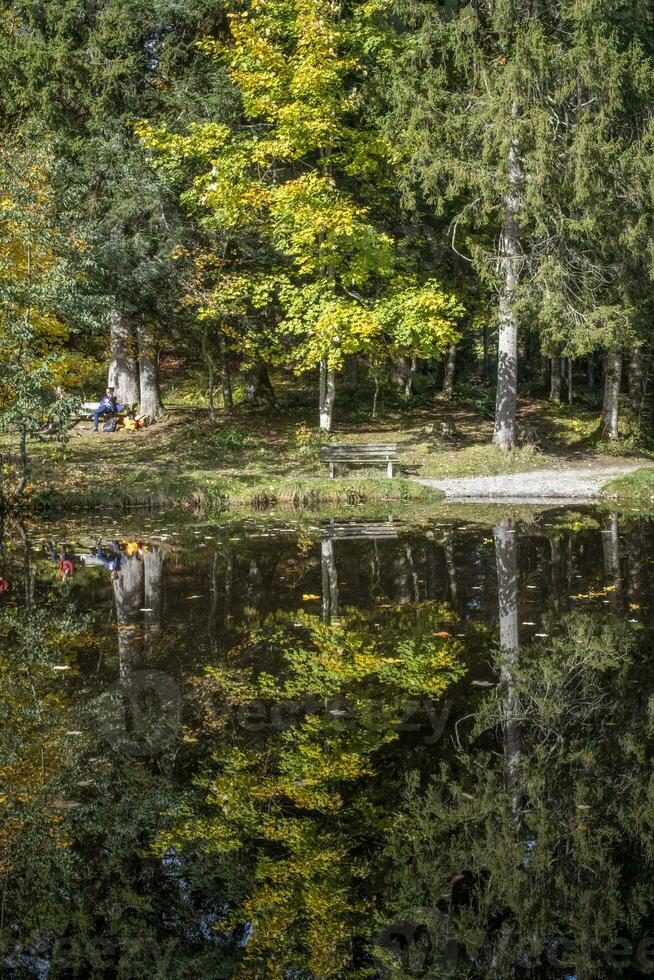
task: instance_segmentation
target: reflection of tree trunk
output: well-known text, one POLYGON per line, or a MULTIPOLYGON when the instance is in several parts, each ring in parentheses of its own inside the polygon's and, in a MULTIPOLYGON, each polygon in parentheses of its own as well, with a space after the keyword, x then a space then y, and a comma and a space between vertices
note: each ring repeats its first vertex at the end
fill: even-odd
POLYGON ((321 546, 322 592, 322 614, 323 622, 329 623, 338 618, 339 603, 338 580, 336 566, 333 540, 329 538, 323 538, 321 546))
POLYGON ((232 609, 234 585, 234 576, 235 562, 233 552, 230 550, 227 557, 225 572, 225 588, 224 611, 224 626, 229 626, 232 620, 232 609))
POLYGON ((136 358, 136 340, 128 317, 121 310, 113 309, 110 315, 110 336, 111 358, 108 375, 108 385, 114 387, 116 396, 120 403, 134 405, 138 403, 140 397, 138 371, 138 366, 136 358))
POLYGON ((445 535, 443 542, 447 571, 449 581, 451 601, 454 609, 458 611, 459 603, 458 580, 457 574, 454 553, 453 543, 450 535, 445 535))
POLYGON ((396 601, 403 604, 408 604, 412 602, 413 590, 413 582, 410 567, 405 554, 401 554, 395 558, 393 562, 394 580, 396 601))
POLYGON ((437 582, 437 568, 436 545, 434 532, 428 531, 426 535, 426 598, 432 600, 436 598, 437 582))
POLYGON ((507 765, 507 782, 511 796, 514 821, 519 824, 522 816, 523 804, 520 769, 521 765, 522 745, 519 717, 519 698, 515 688, 515 671, 518 665, 518 646, 519 642, 518 609, 517 534, 510 519, 504 518, 494 529, 497 570, 501 664, 501 679, 504 695, 502 714, 507 765))
POLYGON ((164 558, 162 550, 157 547, 150 547, 144 554, 143 558, 144 574, 144 607, 148 610, 145 614, 146 638, 146 652, 149 658, 154 652, 154 643, 157 631, 161 628, 163 617, 163 580, 164 558))
POLYGON ((561 537, 550 538, 551 584, 554 608, 557 612, 560 611, 563 591, 563 565, 561 541, 561 537))
POLYGON ((376 540, 372 540, 371 561, 371 579, 373 595, 378 595, 381 591, 381 584, 380 580, 381 574, 380 562, 378 544, 376 540))
POLYGON ((118 632, 119 664, 120 678, 127 678, 130 672, 138 666, 138 655, 135 634, 139 619, 139 614, 142 603, 144 575, 144 564, 137 556, 127 558, 119 573, 113 580, 118 632))
POLYGON ((413 588, 413 602, 419 602, 419 579, 415 567, 412 550, 408 542, 405 546, 405 554, 413 588))
POLYGON ((636 523, 631 529, 628 535, 627 540, 628 574, 628 587, 629 595, 632 601, 638 602, 642 596, 643 590, 643 565, 641 543, 641 531, 640 524, 636 523))
POLYGON ((590 392, 595 389, 595 359, 594 354, 589 354, 587 359, 586 380, 587 387, 590 392))
POLYGON ((258 611, 262 611, 264 589, 262 576, 259 563, 256 559, 251 559, 249 567, 249 575, 248 604, 258 611))
POLYGON ((620 562, 620 550, 618 516, 615 512, 610 515, 609 527, 603 530, 602 535, 605 575, 609 584, 611 605, 616 609, 622 606, 622 582, 620 562))
POLYGON ((207 630, 210 643, 214 646, 214 632, 218 606, 219 598, 218 580, 219 558, 218 554, 214 552, 212 560, 211 573, 212 590, 211 591, 211 602, 207 630))

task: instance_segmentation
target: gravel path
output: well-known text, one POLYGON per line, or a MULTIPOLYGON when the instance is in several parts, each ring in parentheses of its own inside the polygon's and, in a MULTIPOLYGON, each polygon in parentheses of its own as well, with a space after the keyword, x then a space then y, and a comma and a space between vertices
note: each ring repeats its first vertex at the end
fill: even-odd
POLYGON ((609 481, 632 470, 642 467, 642 462, 629 465, 602 467, 563 467, 559 469, 546 469, 500 476, 451 478, 447 479, 418 479, 421 484, 441 489, 448 498, 489 500, 493 499, 532 500, 561 500, 571 501, 588 500, 599 496, 602 488, 609 481))

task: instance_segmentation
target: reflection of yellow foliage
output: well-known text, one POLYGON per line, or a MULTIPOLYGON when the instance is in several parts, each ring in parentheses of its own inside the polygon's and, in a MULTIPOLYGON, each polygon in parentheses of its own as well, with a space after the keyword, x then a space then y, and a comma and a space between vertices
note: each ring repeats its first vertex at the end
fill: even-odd
POLYGON ((367 902, 353 892, 352 883, 366 875, 366 861, 357 855, 361 841, 379 834, 386 816, 378 807, 379 779, 389 779, 388 765, 380 773, 381 754, 400 738, 400 724, 412 699, 429 698, 432 706, 464 672, 460 645, 444 627, 456 619, 451 610, 435 602, 391 606, 367 612, 344 610, 340 622, 328 625, 306 612, 273 615, 261 626, 246 631, 241 642, 196 685, 201 700, 208 696, 205 735, 216 735, 215 770, 206 789, 211 815, 183 823, 178 832, 161 841, 162 848, 190 841, 216 855, 257 854, 253 885, 242 905, 233 911, 231 923, 252 922, 253 933, 244 952, 241 976, 285 976, 298 963, 312 976, 323 978, 348 976, 352 939, 363 926, 367 902), (209 706, 214 697, 237 712, 241 723, 234 729, 228 712, 215 717, 209 706), (289 725, 273 725, 266 706, 289 706, 289 725), (261 664, 252 663, 252 650, 266 650, 261 664))

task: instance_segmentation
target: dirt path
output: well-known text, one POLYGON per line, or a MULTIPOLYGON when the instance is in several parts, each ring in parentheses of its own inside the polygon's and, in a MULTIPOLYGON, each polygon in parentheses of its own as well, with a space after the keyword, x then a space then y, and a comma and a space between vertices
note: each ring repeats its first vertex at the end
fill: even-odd
POLYGON ((600 466, 590 464, 586 466, 564 466, 554 469, 544 469, 507 475, 482 477, 465 477, 442 479, 419 479, 420 483, 443 490, 447 498, 522 500, 568 500, 572 501, 589 500, 599 496, 602 488, 607 482, 632 470, 643 467, 642 461, 620 465, 600 466))

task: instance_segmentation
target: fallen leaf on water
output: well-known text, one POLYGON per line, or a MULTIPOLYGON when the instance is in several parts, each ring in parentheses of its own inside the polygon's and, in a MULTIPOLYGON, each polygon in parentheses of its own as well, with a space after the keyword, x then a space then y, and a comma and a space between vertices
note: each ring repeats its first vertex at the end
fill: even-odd
POLYGON ((57 809, 70 810, 78 807, 81 805, 79 802, 64 800, 54 800, 52 806, 57 809))
POLYGON ((493 687, 496 685, 492 682, 480 680, 474 680, 471 682, 472 686, 483 687, 493 687))
POLYGON ((66 735, 71 736, 81 736, 84 732, 77 730, 66 731, 66 735))
POLYGON ((58 671, 67 671, 71 669, 69 665, 57 665, 53 667, 53 670, 58 671))
POLYGON ((188 600, 191 600, 203 597, 200 595, 192 595, 190 596, 184 597, 188 600))
POLYGON ((434 633, 435 637, 443 638, 447 638, 451 636, 451 635, 448 631, 442 630, 434 633))
POLYGON ((321 596, 314 594, 303 594, 302 598, 304 602, 305 601, 308 601, 319 600, 321 596))
POLYGON ((577 825, 577 830, 582 831, 586 831, 589 829, 587 824, 583 824, 581 823, 577 825))
POLYGON ((141 612, 145 612, 145 613, 149 612, 153 612, 155 610, 152 608, 145 607, 138 610, 141 612))

